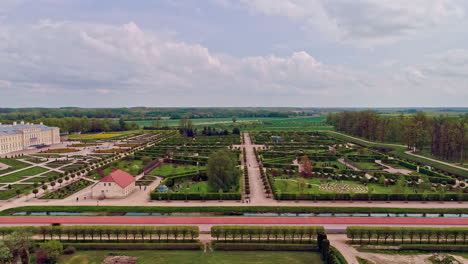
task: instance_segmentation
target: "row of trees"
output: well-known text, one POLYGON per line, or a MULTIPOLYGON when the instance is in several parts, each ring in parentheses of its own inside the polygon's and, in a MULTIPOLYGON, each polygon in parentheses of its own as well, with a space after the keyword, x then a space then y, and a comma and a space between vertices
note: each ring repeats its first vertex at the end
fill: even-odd
POLYGON ((225 241, 246 241, 250 242, 255 241, 272 241, 311 242, 317 239, 318 234, 324 233, 324 228, 320 226, 247 226, 213 226, 211 229, 211 236, 217 240, 222 239, 225 241))
POLYGON ((382 240, 385 244, 389 242, 403 244, 408 242, 412 244, 416 241, 418 243, 430 244, 432 243, 441 244, 456 243, 466 244, 468 236, 468 228, 430 228, 422 227, 424 228, 414 227, 374 227, 350 226, 347 229, 347 237, 351 239, 353 243, 357 242, 361 244, 365 242, 368 243, 380 243, 382 240))
POLYGON ((118 120, 104 119, 90 118, 84 117, 80 118, 76 117, 68 117, 64 118, 48 118, 40 119, 36 122, 43 122, 45 125, 59 127, 62 132, 66 132, 71 133, 80 132, 84 133, 93 132, 118 131, 133 130, 139 129, 139 127, 135 122, 127 123, 122 119, 118 120))
POLYGON ((330 114, 327 118, 327 122, 335 126, 338 131, 342 131, 352 135, 382 142, 393 142, 405 144, 409 148, 422 151, 426 149, 430 150, 431 154, 437 157, 448 160, 457 161, 463 163, 467 157, 468 137, 468 114, 461 116, 428 116, 423 113, 419 113, 409 116, 388 117, 382 116, 373 111, 362 111, 358 112, 345 112, 330 114))
POLYGON ((86 241, 121 240, 162 240, 166 241, 171 240, 189 241, 196 239, 199 235, 199 230, 198 226, 42 226, 36 227, 31 226, 27 227, 0 227, 0 234, 4 240, 7 236, 18 231, 26 231, 32 234, 36 237, 40 237, 43 241, 50 240, 86 241))

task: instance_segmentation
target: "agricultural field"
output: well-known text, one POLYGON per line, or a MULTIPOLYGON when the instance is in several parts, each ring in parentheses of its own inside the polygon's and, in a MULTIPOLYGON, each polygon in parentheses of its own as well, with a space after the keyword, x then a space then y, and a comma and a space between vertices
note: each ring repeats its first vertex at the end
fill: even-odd
POLYGON ((95 140, 104 140, 121 139, 130 136, 137 135, 143 133, 139 130, 135 130, 131 131, 113 132, 102 133, 86 134, 77 134, 69 135, 69 140, 78 140, 82 141, 95 140))
MULTIPOLYGON (((292 251, 284 252, 278 251, 274 252, 270 251, 217 251, 206 253, 202 251, 178 251, 174 250, 168 251, 159 250, 155 251, 120 251, 117 253, 129 256, 135 256, 139 257, 139 264, 153 264, 155 259, 158 259, 157 263, 166 264, 174 263, 181 264, 203 263, 206 264, 216 264, 220 263, 227 264, 255 263, 262 264, 278 264, 282 263, 297 264, 307 264, 311 263, 318 264, 323 263, 319 254, 314 252, 296 252, 292 251)), ((71 255, 61 257, 59 264, 100 264, 104 258, 118 252, 112 251, 82 251, 71 255)))

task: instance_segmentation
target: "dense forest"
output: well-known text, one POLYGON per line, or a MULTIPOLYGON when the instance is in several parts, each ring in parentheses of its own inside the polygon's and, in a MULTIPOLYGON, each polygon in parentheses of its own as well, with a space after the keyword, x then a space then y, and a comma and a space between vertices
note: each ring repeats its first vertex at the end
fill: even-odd
POLYGON ((40 108, 0 108, 0 120, 7 121, 15 121, 20 120, 33 121, 45 118, 55 118, 76 117, 81 118, 85 117, 90 118, 123 118, 127 120, 157 119, 163 117, 173 119, 190 118, 188 119, 205 118, 229 118, 233 116, 242 117, 279 117, 300 116, 317 115, 316 111, 311 109, 293 108, 159 108, 136 107, 132 108, 40 108))
POLYGON ((374 141, 400 143, 408 146, 408 148, 415 149, 419 151, 428 150, 434 156, 447 160, 464 162, 467 157, 467 148, 468 114, 457 116, 429 116, 424 113, 418 113, 406 116, 402 114, 398 116, 382 116, 373 111, 360 111, 358 112, 344 112, 329 114, 327 118, 327 122, 335 126, 337 130, 356 136, 366 138, 374 141))

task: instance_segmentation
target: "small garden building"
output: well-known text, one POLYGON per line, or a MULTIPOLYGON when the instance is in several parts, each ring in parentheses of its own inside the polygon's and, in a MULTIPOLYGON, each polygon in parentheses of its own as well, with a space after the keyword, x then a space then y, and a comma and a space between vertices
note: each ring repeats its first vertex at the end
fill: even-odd
POLYGON ((132 193, 135 189, 135 178, 130 174, 122 170, 116 169, 102 179, 92 187, 92 197, 101 199, 108 198, 122 198, 127 196, 132 193))

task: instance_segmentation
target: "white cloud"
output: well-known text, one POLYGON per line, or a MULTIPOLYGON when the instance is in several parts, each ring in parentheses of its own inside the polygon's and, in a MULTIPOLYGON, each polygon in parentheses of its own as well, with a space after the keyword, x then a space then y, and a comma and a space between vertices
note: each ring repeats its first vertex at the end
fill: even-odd
POLYGON ((360 89, 357 75, 351 71, 322 64, 306 52, 297 52, 287 57, 277 57, 273 56, 236 58, 221 54, 213 54, 206 48, 200 45, 162 39, 155 33, 142 31, 135 23, 118 26, 64 22, 42 21, 36 25, 8 26, 0 29, 0 75, 14 87, 42 91, 47 87, 51 89, 96 91, 102 95, 114 90, 136 91, 134 93, 165 93, 186 94, 195 93, 203 95, 266 93, 285 94, 293 93, 300 95, 325 93, 348 86, 360 89))
POLYGON ((42 21, 33 25, 6 25, 0 28, 0 104, 9 105, 14 101, 11 96, 41 98, 45 102, 57 101, 55 97, 51 98, 51 94, 59 95, 64 105, 78 102, 82 105, 106 106, 111 105, 186 105, 194 102, 200 105, 259 105, 354 106, 386 104, 391 105, 408 105, 412 98, 423 91, 425 96, 437 95, 437 98, 453 98, 453 94, 464 87, 466 80, 446 73, 467 73, 468 52, 463 50, 428 56, 427 64, 404 66, 394 62, 401 70, 390 67, 392 71, 385 74, 374 74, 359 72, 348 68, 324 64, 305 51, 299 51, 287 56, 273 56, 235 57, 224 54, 213 54, 205 46, 168 39, 157 33, 143 30, 133 23, 120 26, 97 24, 85 24, 69 22, 42 21), (461 65, 466 68, 455 71, 461 65), (405 94, 411 97, 402 97, 398 94, 405 94))
POLYGON ((434 27, 455 21, 464 16, 464 11, 460 4, 462 0, 340 0, 223 0, 224 6, 228 5, 228 1, 231 6, 242 5, 254 12, 270 15, 282 16, 299 23, 307 29, 314 29, 338 41, 349 42, 362 47, 370 47, 381 44, 391 43, 403 38, 419 34, 420 31, 429 30, 434 27))

